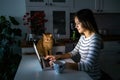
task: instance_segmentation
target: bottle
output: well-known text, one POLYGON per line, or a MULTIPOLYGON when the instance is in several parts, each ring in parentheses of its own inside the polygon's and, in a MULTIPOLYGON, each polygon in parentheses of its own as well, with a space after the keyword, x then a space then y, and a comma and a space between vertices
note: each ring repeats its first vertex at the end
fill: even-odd
POLYGON ((74 41, 76 39, 76 35, 74 34, 76 34, 75 30, 73 30, 72 35, 72 40, 74 41))

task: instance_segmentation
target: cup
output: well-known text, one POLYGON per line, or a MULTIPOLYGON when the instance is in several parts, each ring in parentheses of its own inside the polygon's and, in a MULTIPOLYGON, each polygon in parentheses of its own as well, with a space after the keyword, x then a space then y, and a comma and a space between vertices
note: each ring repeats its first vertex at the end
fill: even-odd
POLYGON ((60 61, 58 60, 53 63, 53 67, 56 73, 62 73, 64 71, 65 67, 65 61, 60 61))

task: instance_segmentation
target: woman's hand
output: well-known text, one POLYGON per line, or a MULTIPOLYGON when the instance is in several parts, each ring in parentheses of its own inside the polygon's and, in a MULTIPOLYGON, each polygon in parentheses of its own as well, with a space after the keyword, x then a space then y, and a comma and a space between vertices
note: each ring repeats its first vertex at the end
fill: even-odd
POLYGON ((51 61, 56 61, 56 60, 55 56, 51 55, 49 55, 45 57, 46 61, 48 59, 51 61))
POLYGON ((49 60, 49 63, 50 67, 53 67, 54 60, 55 62, 56 60, 55 56, 51 55, 46 56, 44 59, 47 60, 49 60))
POLYGON ((48 59, 51 61, 57 61, 55 60, 60 59, 61 55, 49 55, 45 57, 46 61, 48 59))
POLYGON ((54 62, 61 57, 59 56, 61 55, 49 55, 45 57, 46 61, 47 59, 50 60, 49 63, 52 68, 54 62))

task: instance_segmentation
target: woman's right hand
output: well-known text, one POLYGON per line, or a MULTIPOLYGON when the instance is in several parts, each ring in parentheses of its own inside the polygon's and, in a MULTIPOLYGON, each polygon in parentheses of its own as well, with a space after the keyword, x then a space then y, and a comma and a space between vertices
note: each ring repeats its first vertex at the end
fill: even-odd
POLYGON ((49 63, 50 67, 53 67, 54 60, 55 62, 56 60, 55 56, 51 55, 48 55, 43 59, 48 60, 49 60, 49 63))
POLYGON ((47 59, 50 60, 49 63, 52 68, 54 62, 58 59, 59 59, 60 55, 54 55, 56 56, 52 55, 49 55, 45 57, 46 61, 47 59))
POLYGON ((56 60, 55 56, 51 55, 47 55, 45 58, 47 61, 47 59, 54 62, 55 60, 56 62, 56 60))

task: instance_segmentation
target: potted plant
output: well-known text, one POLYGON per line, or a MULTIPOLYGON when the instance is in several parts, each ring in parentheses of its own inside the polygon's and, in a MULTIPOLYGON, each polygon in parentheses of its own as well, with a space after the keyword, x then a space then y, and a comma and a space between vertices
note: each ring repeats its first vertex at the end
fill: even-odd
POLYGON ((24 25, 29 27, 31 29, 31 33, 29 34, 41 35, 45 32, 46 28, 44 25, 44 24, 49 20, 45 19, 45 13, 41 11, 33 11, 30 13, 27 12, 23 17, 24 25))
POLYGON ((20 39, 17 37, 21 37, 21 30, 16 28, 11 28, 11 24, 15 25, 19 25, 19 21, 18 23, 15 18, 11 16, 9 16, 9 20, 7 20, 5 16, 0 16, 0 73, 1 71, 0 76, 1 80, 13 80, 16 72, 17 70, 17 68, 19 64, 21 57, 21 52, 20 43, 20 39))

